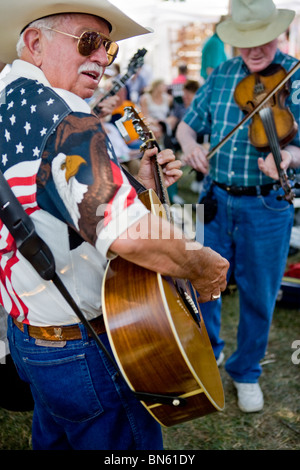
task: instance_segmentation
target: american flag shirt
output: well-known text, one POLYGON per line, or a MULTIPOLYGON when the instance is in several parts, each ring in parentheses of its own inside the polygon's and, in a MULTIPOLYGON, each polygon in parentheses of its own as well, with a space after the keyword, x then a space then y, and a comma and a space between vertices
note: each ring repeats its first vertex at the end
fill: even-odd
MULTIPOLYGON (((99 315, 101 304, 101 286, 112 242, 148 212, 137 196, 120 167, 112 146, 97 117, 92 115, 86 102, 68 91, 51 87, 40 69, 21 60, 15 60, 10 71, 0 82, 0 168, 23 207, 33 220, 37 233, 47 244, 54 255, 57 272, 76 302, 89 320, 99 315)), ((44 281, 16 249, 15 242, 0 220, 0 302, 8 313, 24 323, 40 326, 70 324, 78 322, 78 318, 51 282, 44 281)))

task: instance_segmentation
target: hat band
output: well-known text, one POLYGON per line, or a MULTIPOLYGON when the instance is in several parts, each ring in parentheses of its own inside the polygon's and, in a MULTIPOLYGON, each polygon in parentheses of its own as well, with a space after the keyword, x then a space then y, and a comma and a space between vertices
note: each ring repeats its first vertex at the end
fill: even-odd
POLYGON ((270 24, 276 19, 278 11, 277 13, 276 9, 267 19, 263 20, 252 21, 246 22, 238 22, 233 20, 233 22, 236 28, 241 31, 250 31, 262 28, 270 24))

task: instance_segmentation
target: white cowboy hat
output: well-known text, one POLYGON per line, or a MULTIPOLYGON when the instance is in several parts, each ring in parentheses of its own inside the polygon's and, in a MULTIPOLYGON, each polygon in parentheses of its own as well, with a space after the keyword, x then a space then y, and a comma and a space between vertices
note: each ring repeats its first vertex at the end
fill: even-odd
POLYGON ((64 0, 60 1, 50 0, 8 0, 1 3, 0 20, 0 60, 5 63, 10 63, 17 58, 16 49, 16 45, 21 32, 26 26, 35 20, 47 16, 62 13, 83 13, 97 16, 106 19, 111 25, 111 30, 110 37, 115 41, 148 33, 153 31, 143 27, 134 21, 107 0, 64 0))
POLYGON ((232 13, 231 17, 218 25, 216 29, 218 35, 223 42, 238 48, 256 47, 270 42, 287 30, 295 15, 295 11, 284 9, 276 9, 272 0, 232 0, 232 13))

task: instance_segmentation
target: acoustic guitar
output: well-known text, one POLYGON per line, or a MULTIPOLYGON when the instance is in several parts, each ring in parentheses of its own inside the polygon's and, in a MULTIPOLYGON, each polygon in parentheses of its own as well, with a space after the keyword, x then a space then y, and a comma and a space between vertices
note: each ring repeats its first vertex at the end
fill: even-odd
MULTIPOLYGON (((117 257, 109 262, 105 275, 102 290, 104 320, 110 342, 117 364, 129 387, 154 418, 162 425, 168 427, 200 417, 216 411, 222 411, 224 407, 224 394, 219 371, 193 288, 183 280, 163 276, 117 257)), ((141 192, 139 197, 149 210, 159 216, 168 218, 169 211, 166 205, 153 190, 141 192)), ((128 108, 126 118, 130 117, 145 146, 157 145, 152 133, 134 108, 128 108)), ((158 192, 166 196, 161 169, 155 157, 154 162, 159 184, 158 192)))

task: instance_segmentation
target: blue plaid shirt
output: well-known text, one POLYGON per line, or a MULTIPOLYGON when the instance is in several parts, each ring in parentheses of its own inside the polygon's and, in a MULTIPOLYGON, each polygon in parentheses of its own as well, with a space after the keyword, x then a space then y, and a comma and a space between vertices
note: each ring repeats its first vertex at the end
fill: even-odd
MULTIPOLYGON (((210 134, 211 150, 228 134, 245 116, 235 101, 234 92, 238 83, 250 74, 248 69, 241 57, 236 57, 223 63, 213 71, 205 83, 197 92, 193 102, 185 115, 183 120, 199 135, 210 134)), ((232 136, 227 143, 222 146, 210 160, 210 174, 213 180, 230 185, 249 186, 266 184, 273 181, 259 170, 257 163, 258 157, 265 156, 269 153, 258 151, 250 142, 248 136, 248 130, 251 120, 250 120, 232 136)), ((284 104, 289 107, 299 128, 297 133, 291 144, 300 147, 300 74, 299 70, 291 77, 290 86, 290 94, 284 104)), ((273 63, 281 65, 288 72, 297 63, 296 59, 277 50, 273 63)))

